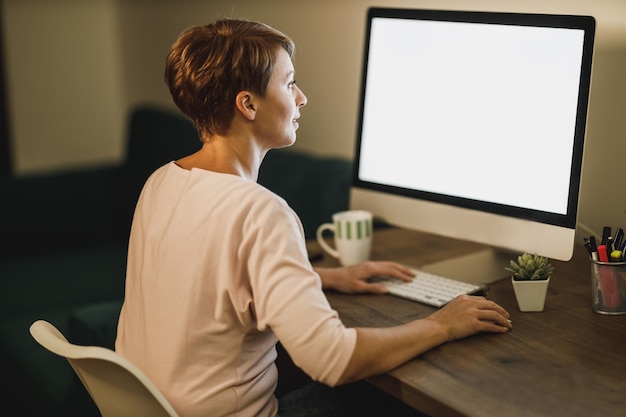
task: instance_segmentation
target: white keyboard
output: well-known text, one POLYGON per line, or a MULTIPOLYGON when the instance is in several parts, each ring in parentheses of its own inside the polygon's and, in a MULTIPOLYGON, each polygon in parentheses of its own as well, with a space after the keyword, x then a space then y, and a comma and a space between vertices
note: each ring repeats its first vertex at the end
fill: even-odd
POLYGON ((389 294, 430 305, 436 307, 441 307, 446 304, 459 295, 466 294, 472 294, 483 291, 485 287, 448 278, 418 270, 412 269, 415 274, 415 278, 411 282, 407 282, 392 278, 382 277, 375 278, 373 281, 384 285, 388 288, 389 294))

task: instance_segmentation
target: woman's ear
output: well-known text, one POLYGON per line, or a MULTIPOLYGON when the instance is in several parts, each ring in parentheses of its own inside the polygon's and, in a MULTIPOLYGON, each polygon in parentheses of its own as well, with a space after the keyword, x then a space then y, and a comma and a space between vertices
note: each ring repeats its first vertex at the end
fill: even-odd
POLYGON ((247 91, 242 91, 237 94, 236 99, 236 107, 242 114, 246 118, 251 121, 255 119, 257 109, 255 99, 255 95, 247 91))

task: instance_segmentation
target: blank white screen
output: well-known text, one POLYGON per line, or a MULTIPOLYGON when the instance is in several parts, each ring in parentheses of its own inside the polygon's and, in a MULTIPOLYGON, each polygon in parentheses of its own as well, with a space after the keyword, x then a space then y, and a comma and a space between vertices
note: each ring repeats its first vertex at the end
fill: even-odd
POLYGON ((365 181, 561 214, 566 214, 567 208, 584 35, 582 30, 485 24, 374 18, 371 26, 358 178, 365 181))

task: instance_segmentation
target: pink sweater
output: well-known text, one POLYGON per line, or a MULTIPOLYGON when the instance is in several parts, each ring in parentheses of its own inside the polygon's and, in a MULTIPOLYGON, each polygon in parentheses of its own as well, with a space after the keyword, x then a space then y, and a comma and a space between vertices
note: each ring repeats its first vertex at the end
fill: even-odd
POLYGON ((275 343, 280 340, 296 364, 313 378, 330 385, 335 385, 347 365, 356 344, 356 331, 345 327, 329 305, 321 289, 321 282, 308 261, 301 223, 285 201, 260 185, 235 176, 196 169, 186 171, 172 162, 157 170, 147 181, 137 205, 130 238, 125 297, 118 327, 116 350, 143 370, 159 388, 182 417, 203 416, 276 416, 278 403, 273 394, 277 381, 275 343))

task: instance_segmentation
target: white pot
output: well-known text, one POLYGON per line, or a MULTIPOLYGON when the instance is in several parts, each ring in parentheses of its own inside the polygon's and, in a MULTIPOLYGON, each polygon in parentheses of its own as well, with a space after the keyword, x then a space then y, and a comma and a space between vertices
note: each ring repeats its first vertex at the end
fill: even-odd
POLYGON ((525 312, 539 312, 543 311, 548 287, 551 278, 544 280, 537 280, 517 281, 511 278, 511 280, 520 311, 525 312))

